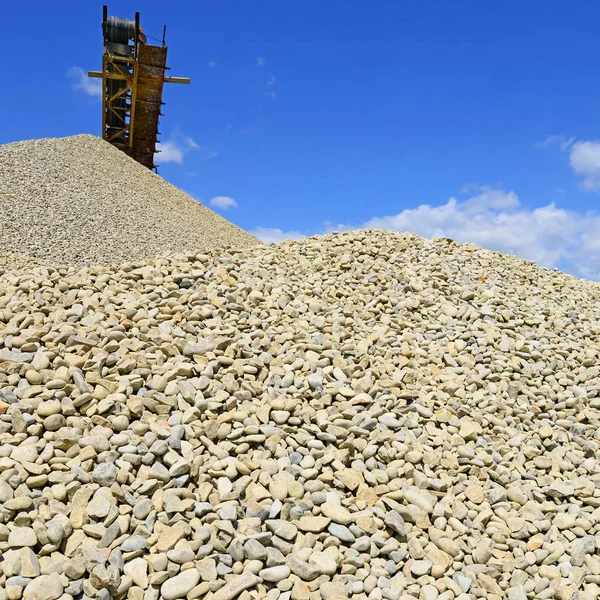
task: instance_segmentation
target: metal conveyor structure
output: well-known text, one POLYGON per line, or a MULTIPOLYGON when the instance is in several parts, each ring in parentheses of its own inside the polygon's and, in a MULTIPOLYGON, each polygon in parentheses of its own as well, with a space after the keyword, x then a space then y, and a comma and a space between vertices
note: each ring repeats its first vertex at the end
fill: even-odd
POLYGON ((140 24, 140 16, 138 11, 133 20, 109 16, 106 4, 103 8, 102 28, 104 41, 104 52, 102 60, 102 71, 89 71, 88 76, 102 78, 102 137, 148 168, 156 170, 154 159, 158 137, 158 125, 161 114, 163 84, 168 83, 190 84, 190 78, 165 76, 167 48, 165 41, 166 25, 163 30, 162 45, 154 46, 146 43, 146 36, 140 24))

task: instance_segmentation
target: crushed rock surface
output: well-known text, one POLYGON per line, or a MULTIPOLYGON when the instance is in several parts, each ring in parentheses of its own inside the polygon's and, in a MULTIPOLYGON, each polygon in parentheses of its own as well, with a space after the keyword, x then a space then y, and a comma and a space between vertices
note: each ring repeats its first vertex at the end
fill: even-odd
POLYGON ((594 599, 600 597, 600 286, 508 256, 457 243, 372 230, 331 235, 247 250, 218 250, 110 267, 57 269, 44 267, 0 276, 0 598, 127 599, 417 600, 594 599))
POLYGON ((249 247, 260 243, 257 239, 198 202, 102 139, 89 135, 78 135, 72 137, 23 141, 0 146, 0 268, 9 269, 38 264, 61 265, 88 265, 127 262, 171 252, 186 252, 221 246, 249 247))

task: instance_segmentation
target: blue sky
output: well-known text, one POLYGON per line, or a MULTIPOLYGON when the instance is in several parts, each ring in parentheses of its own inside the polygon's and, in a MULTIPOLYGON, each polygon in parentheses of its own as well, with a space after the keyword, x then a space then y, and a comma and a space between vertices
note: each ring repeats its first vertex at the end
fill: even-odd
MULTIPOLYGON (((171 74, 192 77, 191 86, 166 85, 161 129, 164 152, 158 157, 161 175, 242 227, 271 240, 364 226, 409 230, 427 236, 443 235, 515 254, 583 276, 600 280, 600 69, 597 24, 600 19, 600 4, 593 2, 511 1, 493 3, 477 1, 437 2, 280 1, 160 2, 109 2, 109 14, 131 18, 138 9, 147 34, 159 38, 166 22, 171 74)), ((10 3, 3 7, 3 79, 8 93, 0 95, 0 142, 88 133, 100 135, 101 111, 96 86, 79 74, 100 67, 102 2, 41 2, 10 3)))

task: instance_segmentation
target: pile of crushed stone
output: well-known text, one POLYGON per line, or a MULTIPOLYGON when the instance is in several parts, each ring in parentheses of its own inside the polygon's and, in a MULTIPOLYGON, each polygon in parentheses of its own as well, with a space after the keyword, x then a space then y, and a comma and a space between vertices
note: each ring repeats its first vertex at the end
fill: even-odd
POLYGON ((217 250, 92 269, 41 268, 0 276, 0 599, 252 600, 460 600, 595 599, 600 597, 600 287, 511 257, 467 245, 378 231, 361 231, 240 250, 217 250))
POLYGON ((198 252, 205 248, 224 246, 244 248, 261 243, 257 239, 198 202, 102 139, 89 135, 79 135, 73 137, 24 141, 0 146, 0 268, 9 269, 38 264, 61 265, 88 265, 129 262, 172 252, 198 252))

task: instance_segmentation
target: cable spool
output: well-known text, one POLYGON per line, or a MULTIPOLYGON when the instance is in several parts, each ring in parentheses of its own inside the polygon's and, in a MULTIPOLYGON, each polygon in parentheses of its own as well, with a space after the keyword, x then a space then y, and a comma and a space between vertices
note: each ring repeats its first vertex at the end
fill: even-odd
POLYGON ((135 34, 135 21, 119 17, 109 16, 106 21, 105 37, 108 41, 123 44, 127 44, 130 39, 134 38, 135 34))

